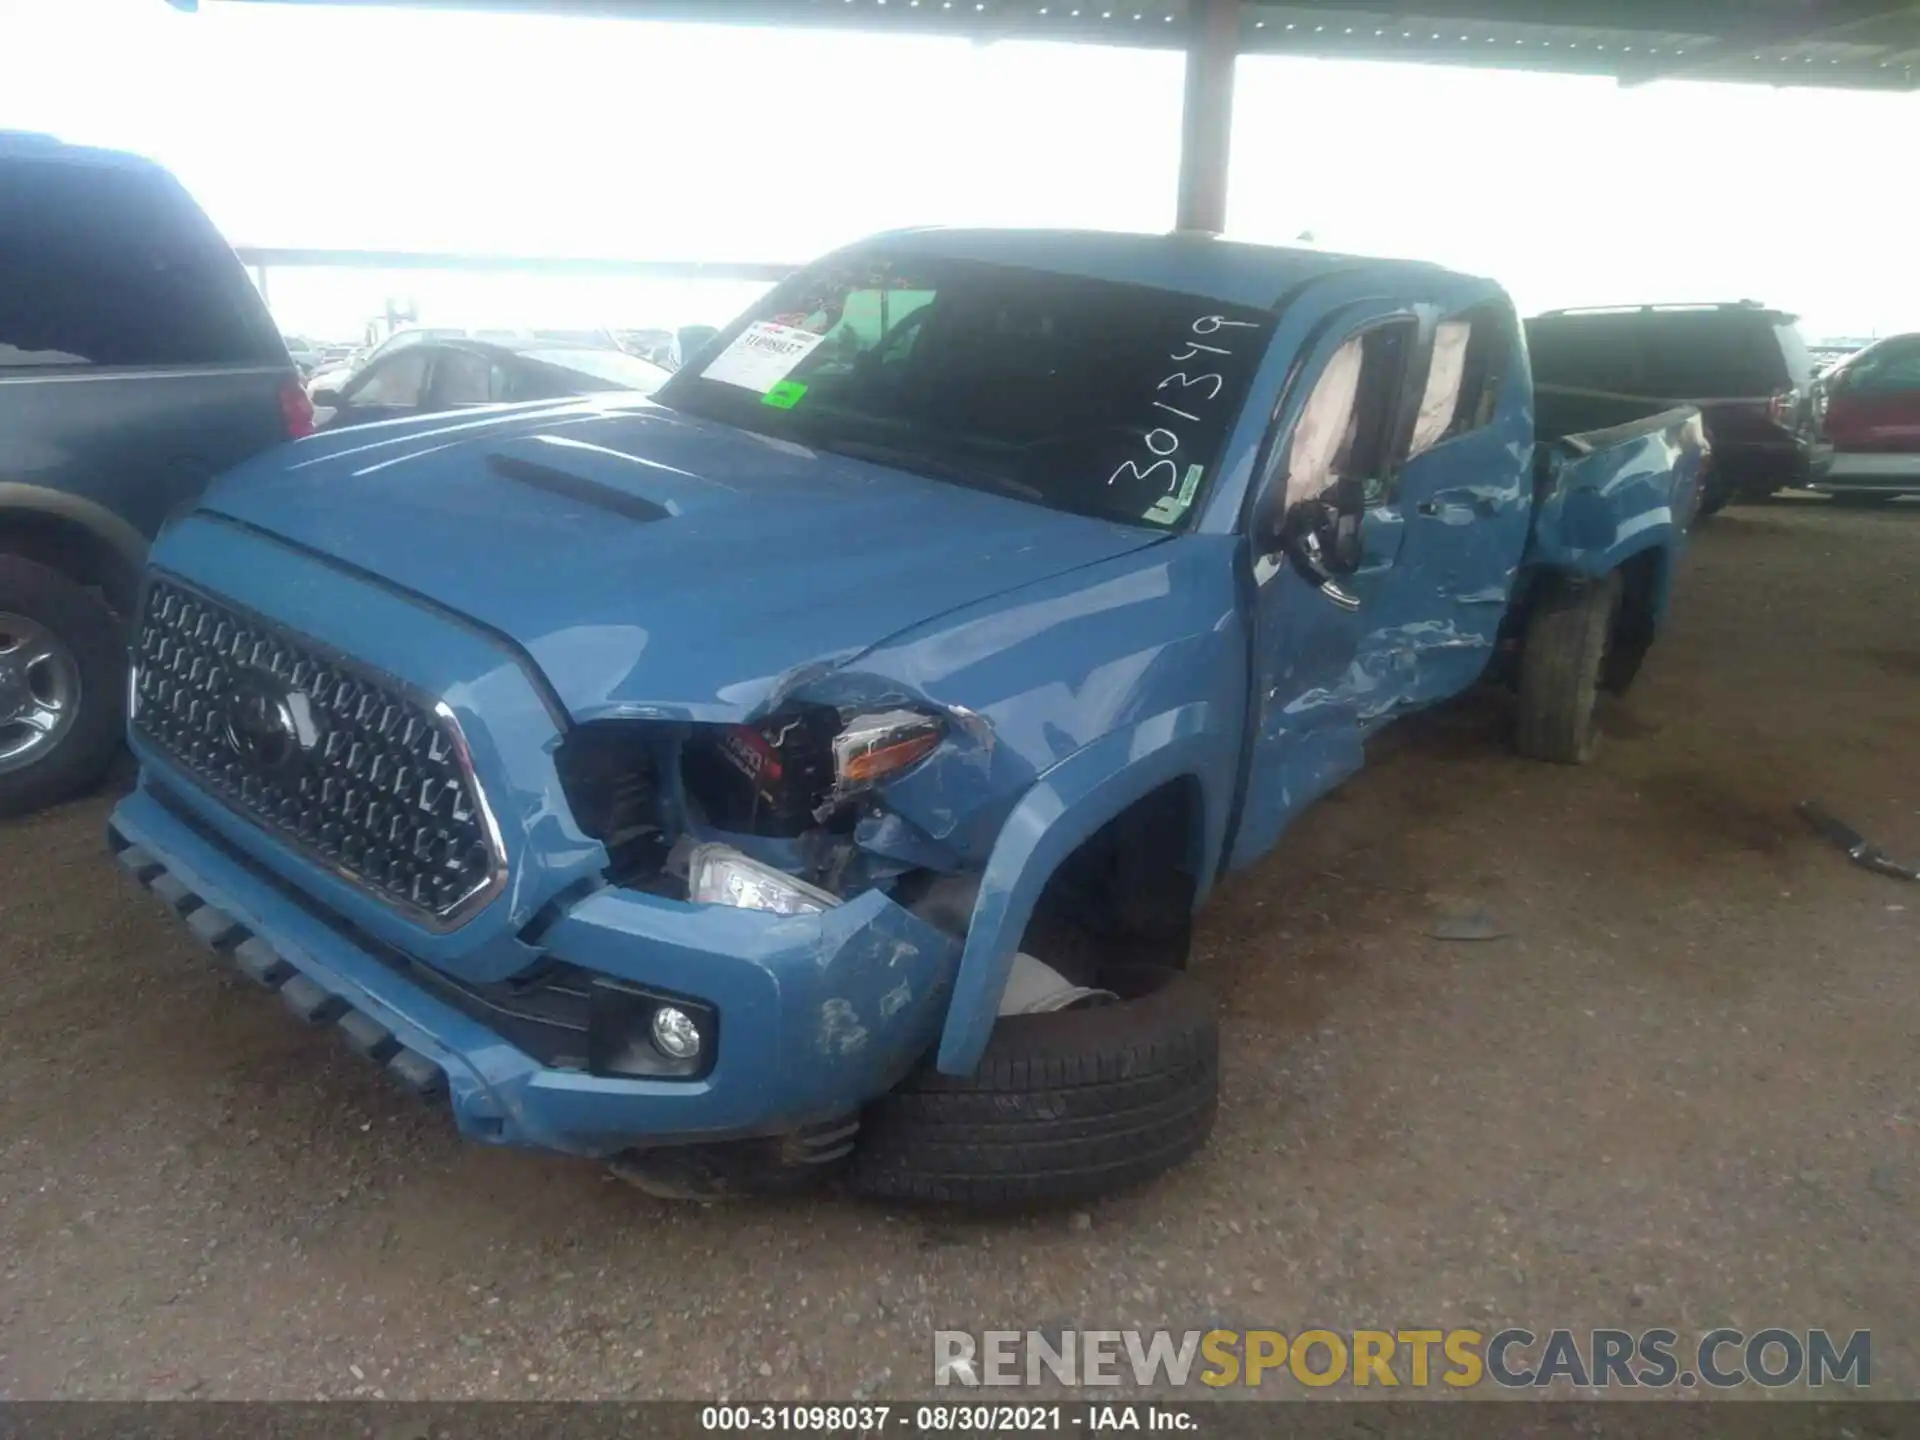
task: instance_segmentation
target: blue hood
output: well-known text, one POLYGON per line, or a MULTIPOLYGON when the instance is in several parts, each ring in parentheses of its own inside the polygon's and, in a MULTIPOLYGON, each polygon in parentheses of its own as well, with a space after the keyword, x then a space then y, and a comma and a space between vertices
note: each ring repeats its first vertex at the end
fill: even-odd
POLYGON ((842 663, 885 638, 949 610, 1157 542, 1158 532, 1080 517, 685 417, 647 402, 588 402, 567 407, 477 412, 347 430, 301 442, 241 467, 211 490, 203 506, 379 575, 515 638, 532 655, 576 719, 627 713, 717 720, 752 712, 789 673, 842 663))

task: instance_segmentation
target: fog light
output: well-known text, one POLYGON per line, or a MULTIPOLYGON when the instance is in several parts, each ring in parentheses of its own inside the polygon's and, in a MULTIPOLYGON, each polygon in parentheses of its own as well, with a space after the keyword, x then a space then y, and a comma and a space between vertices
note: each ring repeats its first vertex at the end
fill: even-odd
POLYGON ((598 1076, 679 1080, 696 1079, 713 1069, 720 1040, 720 1018, 717 1010, 693 999, 655 993, 627 982, 600 975, 591 981, 588 1035, 588 1070, 598 1076))
POLYGON ((654 1044, 669 1058, 682 1061, 691 1059, 698 1054, 703 1043, 701 1032, 692 1018, 683 1011, 667 1004, 654 1011, 651 1023, 651 1033, 654 1044))

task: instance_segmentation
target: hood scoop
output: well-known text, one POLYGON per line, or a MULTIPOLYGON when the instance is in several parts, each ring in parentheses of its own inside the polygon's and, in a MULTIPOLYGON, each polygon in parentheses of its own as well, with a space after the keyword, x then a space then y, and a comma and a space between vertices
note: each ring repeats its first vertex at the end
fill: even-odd
POLYGON ((650 523, 670 518, 674 512, 666 506, 630 491, 615 487, 572 472, 518 456, 495 452, 485 457, 489 470, 496 475, 575 503, 616 515, 636 523, 650 523))

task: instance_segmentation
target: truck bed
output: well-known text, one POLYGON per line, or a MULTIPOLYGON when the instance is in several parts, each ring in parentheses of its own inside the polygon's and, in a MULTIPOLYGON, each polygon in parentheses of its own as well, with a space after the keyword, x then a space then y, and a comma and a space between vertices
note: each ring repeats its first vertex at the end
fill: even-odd
POLYGON ((1535 517, 1529 560, 1597 577, 1666 535, 1683 535, 1695 512, 1707 450, 1701 414, 1694 406, 1663 407, 1660 402, 1573 387, 1536 386, 1535 517))

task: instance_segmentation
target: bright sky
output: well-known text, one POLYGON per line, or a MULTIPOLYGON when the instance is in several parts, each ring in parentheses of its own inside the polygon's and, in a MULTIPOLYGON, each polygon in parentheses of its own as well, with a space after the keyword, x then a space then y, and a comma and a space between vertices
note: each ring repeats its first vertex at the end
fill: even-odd
MULTIPOLYGON (((795 261, 872 230, 912 224, 1064 225, 1161 231, 1172 223, 1182 65, 1173 53, 562 18, 208 1, 192 16, 156 0, 0 0, 0 125, 149 153, 174 169, 234 243, 679 258, 795 261)), ((1240 62, 1229 229, 1238 238, 1283 243, 1308 230, 1327 248, 1425 257, 1501 279, 1524 310, 1571 304, 1753 297, 1800 311, 1810 337, 1920 329, 1911 186, 1900 174, 1920 151, 1920 96, 1664 83, 1633 89, 1567 76, 1257 58, 1240 62)), ((423 323, 676 324, 727 319, 758 287, 278 271, 270 295, 284 327, 351 339, 388 294, 416 298, 423 323)))

